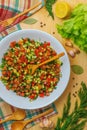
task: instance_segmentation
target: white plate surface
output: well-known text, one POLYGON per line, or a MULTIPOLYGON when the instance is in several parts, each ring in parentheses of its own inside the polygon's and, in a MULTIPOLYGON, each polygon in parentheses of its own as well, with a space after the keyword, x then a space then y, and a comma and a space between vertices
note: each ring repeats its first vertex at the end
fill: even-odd
MULTIPOLYGON (((13 33, 12 33, 4 38, 0 41, 0 63, 1 65, 1 60, 4 54, 7 50, 9 47, 9 43, 15 40, 17 41, 21 38, 29 37, 31 39, 38 40, 42 42, 46 41, 50 42, 52 47, 54 48, 57 53, 64 52, 65 52, 65 55, 59 59, 63 62, 62 68, 61 66, 62 78, 61 76, 60 80, 57 85, 57 89, 56 89, 50 94, 51 95, 43 98, 40 98, 40 97, 32 102, 29 101, 29 98, 27 98, 16 95, 16 93, 15 93, 10 90, 10 91, 6 89, 6 88, 0 80, 0 97, 5 101, 11 105, 19 108, 26 109, 36 109, 44 107, 50 104, 60 97, 61 94, 63 93, 67 86, 69 80, 70 74, 70 63, 66 52, 64 48, 60 42, 55 38, 49 34, 45 32, 38 30, 32 29, 28 29, 30 30, 20 30, 13 33)), ((1 73, 0 71, 0 75, 1 77, 1 73)))

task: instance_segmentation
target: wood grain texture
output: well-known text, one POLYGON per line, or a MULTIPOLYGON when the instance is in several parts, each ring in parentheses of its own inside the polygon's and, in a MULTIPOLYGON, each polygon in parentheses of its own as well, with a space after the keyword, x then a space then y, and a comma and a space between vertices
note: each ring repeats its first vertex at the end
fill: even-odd
MULTIPOLYGON (((70 79, 67 87, 63 94, 61 95, 59 99, 55 101, 55 104, 59 113, 57 113, 59 114, 53 117, 51 117, 51 121, 52 119, 55 124, 56 124, 57 120, 58 117, 62 115, 62 111, 64 103, 66 103, 67 96, 69 92, 71 92, 72 104, 72 108, 73 110, 75 99, 76 101, 77 96, 77 92, 81 86, 81 81, 84 81, 87 85, 87 54, 85 52, 81 51, 79 52, 81 53, 75 56, 77 57, 73 58, 69 56, 70 63, 71 65, 76 64, 82 66, 84 70, 84 73, 80 75, 77 75, 75 74, 71 71, 70 79)), ((56 17, 54 13, 54 20, 49 16, 47 11, 46 10, 44 6, 42 9, 35 14, 30 17, 37 19, 37 23, 33 24, 34 25, 29 25, 22 23, 20 24, 23 30, 24 29, 36 29, 48 32, 49 33, 59 40, 64 47, 65 47, 66 51, 68 51, 68 49, 64 44, 64 39, 62 39, 62 38, 58 33, 56 29, 56 23, 61 23, 62 21, 62 20, 56 17)), ((79 3, 87 3, 87 0, 57 0, 60 1, 67 1, 70 5, 72 9, 79 3)), ((30 130, 42 130, 40 129, 39 124, 29 129, 30 130)), ((55 14, 55 3, 53 7, 53 11, 55 14)), ((84 130, 87 130, 87 125, 86 125, 84 130)))

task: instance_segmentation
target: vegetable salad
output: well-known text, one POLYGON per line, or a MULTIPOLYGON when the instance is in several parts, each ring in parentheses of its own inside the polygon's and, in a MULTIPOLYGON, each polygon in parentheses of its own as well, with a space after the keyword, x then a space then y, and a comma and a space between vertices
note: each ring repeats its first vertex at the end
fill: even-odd
POLYGON ((17 93, 15 94, 25 97, 29 97, 30 100, 33 100, 39 97, 49 96, 51 92, 55 89, 57 84, 60 79, 61 75, 61 71, 60 66, 61 68, 62 62, 58 59, 57 59, 47 64, 43 65, 37 69, 33 75, 32 76, 28 70, 29 66, 29 64, 38 64, 44 61, 49 59, 57 54, 50 45, 50 42, 46 42, 42 43, 41 42, 32 40, 28 38, 21 38, 18 42, 14 41, 10 43, 10 46, 6 53, 4 55, 2 59, 2 62, 0 66, 2 74, 2 75, 0 78, 8 90, 12 90, 13 91, 17 93))

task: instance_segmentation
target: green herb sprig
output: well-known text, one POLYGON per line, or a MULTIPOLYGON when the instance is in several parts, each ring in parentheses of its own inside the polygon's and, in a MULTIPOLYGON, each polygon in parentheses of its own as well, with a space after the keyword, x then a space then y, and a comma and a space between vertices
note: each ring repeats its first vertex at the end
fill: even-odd
POLYGON ((80 100, 80 103, 78 103, 78 100, 76 100, 74 108, 72 112, 70 112, 71 102, 71 94, 68 95, 67 101, 66 105, 64 105, 62 117, 60 118, 58 118, 57 123, 55 129, 56 130, 83 130, 86 122, 87 122, 87 87, 85 83, 83 81, 81 84, 82 86, 78 92, 78 96, 80 100))
POLYGON ((49 14, 54 20, 54 16, 52 10, 52 5, 57 1, 55 0, 46 0, 46 4, 45 5, 46 9, 49 13, 49 14))

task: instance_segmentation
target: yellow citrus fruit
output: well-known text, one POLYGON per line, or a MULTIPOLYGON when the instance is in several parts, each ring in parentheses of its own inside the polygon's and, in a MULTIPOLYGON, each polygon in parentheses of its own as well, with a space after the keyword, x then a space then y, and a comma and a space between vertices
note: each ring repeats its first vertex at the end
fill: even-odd
POLYGON ((70 13, 70 9, 71 9, 69 4, 66 2, 57 2, 55 6, 55 15, 60 18, 63 18, 67 17, 70 13))

